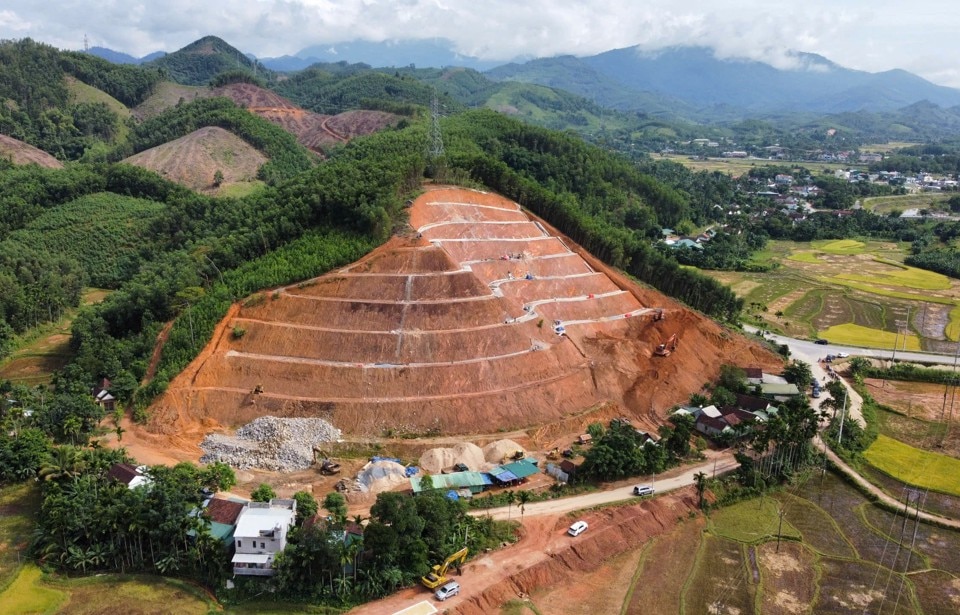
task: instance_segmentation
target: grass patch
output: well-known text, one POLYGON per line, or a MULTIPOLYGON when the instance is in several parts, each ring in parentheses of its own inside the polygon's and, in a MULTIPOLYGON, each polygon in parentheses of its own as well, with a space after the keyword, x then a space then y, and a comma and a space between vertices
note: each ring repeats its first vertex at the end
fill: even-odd
POLYGON ((914 301, 921 301, 949 305, 957 305, 956 300, 949 298, 923 294, 894 291, 864 283, 856 281, 843 279, 838 276, 827 278, 820 278, 820 281, 827 284, 836 284, 869 293, 886 297, 914 301))
POLYGON ((960 305, 956 305, 949 313, 949 321, 944 330, 945 337, 952 341, 956 341, 960 340, 960 305))
POLYGON ((788 259, 799 262, 818 264, 820 262, 818 256, 816 252, 806 251, 799 251, 788 256, 788 259))
POLYGON ((824 240, 811 242, 811 246, 818 250, 831 254, 840 255, 851 255, 862 254, 866 248, 866 243, 851 239, 844 239, 842 240, 824 240))
POLYGON ((24 483, 7 487, 0 490, 0 591, 8 586, 16 577, 18 571, 26 559, 26 553, 34 526, 33 520, 40 506, 39 490, 29 483, 24 483))
POLYGON ((947 290, 952 287, 949 278, 941 274, 904 265, 896 264, 895 268, 890 271, 878 272, 872 275, 850 274, 838 274, 836 278, 846 280, 858 281, 870 284, 896 286, 924 290, 947 290))
POLYGON ((899 336, 895 333, 849 323, 834 326, 819 332, 820 337, 824 338, 835 344, 889 349, 893 349, 896 342, 898 349, 912 351, 921 351, 920 338, 915 335, 899 336))
POLYGON ((23 567, 14 581, 0 596, 0 604, 5 615, 21 615, 54 612, 66 600, 67 596, 64 592, 45 587, 41 584, 42 572, 35 566, 30 564, 23 567))
MULTIPOLYGON (((761 498, 759 502, 755 500, 744 501, 718 510, 711 515, 708 526, 715 535, 739 542, 754 544, 776 537, 779 520, 780 501, 773 498, 761 498)), ((785 518, 782 529, 782 536, 798 539, 802 536, 785 518)))
POLYGON ((542 615, 541 611, 529 600, 512 599, 503 604, 501 608, 501 615, 530 615, 531 613, 535 615, 542 615))
MULTIPOLYGON (((69 345, 72 322, 79 310, 75 308, 66 309, 59 321, 44 323, 25 332, 14 339, 14 351, 0 363, 0 379, 8 379, 14 382, 31 386, 51 382, 53 372, 62 368, 74 356, 69 345)), ((111 291, 100 289, 86 289, 81 299, 81 306, 91 305, 102 301, 111 291)))
POLYGON ((902 481, 922 488, 926 488, 953 495, 960 496, 960 460, 943 455, 924 451, 905 444, 881 434, 863 454, 871 464, 880 470, 902 481))
POLYGON ((233 198, 240 198, 248 196, 264 189, 266 185, 264 182, 258 180, 256 181, 240 182, 224 184, 216 191, 216 197, 233 198))
MULTIPOLYGON (((828 513, 812 502, 804 498, 785 493, 774 496, 780 499, 785 510, 785 520, 798 530, 802 536, 804 543, 815 551, 823 555, 844 558, 852 558, 856 556, 856 552, 828 513)), ((810 482, 818 481, 820 477, 813 477, 810 482)))
POLYGON ((103 575, 72 580, 59 577, 46 577, 39 588, 66 594, 69 600, 57 611, 59 615, 94 615, 102 613, 122 613, 126 615, 162 615, 168 613, 191 615, 202 615, 219 610, 219 606, 213 598, 200 588, 179 580, 143 575, 132 576, 103 575))

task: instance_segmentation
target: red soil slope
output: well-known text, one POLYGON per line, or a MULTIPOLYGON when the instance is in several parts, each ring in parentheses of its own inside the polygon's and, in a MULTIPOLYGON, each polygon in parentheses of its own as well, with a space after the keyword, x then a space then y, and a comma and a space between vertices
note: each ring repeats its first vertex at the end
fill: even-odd
POLYGON ((378 435, 387 429, 448 434, 490 433, 558 422, 609 401, 650 429, 661 423, 667 409, 716 376, 722 363, 775 367, 778 359, 742 337, 648 289, 636 286, 589 257, 585 260, 568 239, 548 234, 548 227, 524 214, 516 204, 492 194, 453 188, 435 188, 418 198, 411 209, 410 222, 419 235, 415 241, 396 238, 358 263, 309 282, 280 289, 261 302, 236 308, 222 323, 209 347, 179 376, 153 408, 151 430, 162 433, 188 432, 203 420, 232 426, 266 414, 285 416, 323 416, 350 435, 378 435), (652 356, 655 346, 676 332, 681 344, 669 358, 652 356), (239 340, 227 333, 236 325, 247 330, 239 340), (554 332, 556 320, 565 327, 565 336, 554 332), (664 308, 665 319, 656 321, 657 308, 664 308), (260 384, 263 394, 251 393, 260 384))
POLYGON ((345 112, 334 116, 319 114, 305 110, 274 92, 249 83, 237 83, 215 88, 187 88, 170 84, 163 84, 149 102, 134 110, 134 114, 140 119, 151 117, 174 105, 181 99, 189 100, 219 96, 227 97, 240 106, 280 126, 295 136, 300 144, 318 153, 322 153, 333 146, 359 136, 363 136, 396 124, 400 120, 400 116, 380 111, 357 110, 345 112))
POLYGON ((62 168, 63 164, 58 160, 49 154, 26 143, 5 135, 0 134, 0 158, 8 159, 16 165, 37 164, 43 167, 50 168, 62 168))

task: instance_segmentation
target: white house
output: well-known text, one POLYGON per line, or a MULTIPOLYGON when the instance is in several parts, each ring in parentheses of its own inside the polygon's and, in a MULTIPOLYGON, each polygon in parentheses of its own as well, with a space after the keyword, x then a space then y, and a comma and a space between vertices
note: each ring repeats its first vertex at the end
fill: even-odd
POLYGON ((291 499, 272 499, 269 503, 249 502, 238 517, 234 537, 235 554, 232 560, 235 575, 273 576, 273 563, 275 556, 285 548, 289 529, 294 526, 296 515, 296 501, 291 499))

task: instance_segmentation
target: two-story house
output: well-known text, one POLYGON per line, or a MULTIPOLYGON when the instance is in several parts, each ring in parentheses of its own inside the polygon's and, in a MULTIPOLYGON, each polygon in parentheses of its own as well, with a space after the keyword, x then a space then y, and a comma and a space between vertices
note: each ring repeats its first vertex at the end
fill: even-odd
POLYGON ((236 555, 232 558, 234 575, 273 576, 273 563, 275 556, 285 548, 289 530, 294 526, 296 515, 296 501, 292 499, 273 499, 268 503, 250 502, 239 515, 233 537, 236 555))

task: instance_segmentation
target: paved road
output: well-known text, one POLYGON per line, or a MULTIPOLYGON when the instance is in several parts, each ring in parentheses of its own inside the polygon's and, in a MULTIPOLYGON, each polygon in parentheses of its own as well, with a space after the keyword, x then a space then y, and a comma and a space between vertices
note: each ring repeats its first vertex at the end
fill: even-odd
MULTIPOLYGON (((736 469, 740 466, 734 459, 733 454, 730 450, 718 451, 707 451, 707 461, 669 473, 652 481, 637 479, 628 484, 605 490, 576 496, 526 504, 523 517, 527 518, 532 516, 564 514, 578 510, 635 498, 632 491, 636 484, 652 484, 658 493, 670 491, 694 484, 694 475, 701 471, 711 478, 736 469)), ((484 516, 489 515, 496 519, 520 518, 519 506, 514 506, 509 508, 505 507, 470 512, 475 516, 484 516)))
MULTIPOLYGON (((802 360, 814 363, 828 354, 836 355, 840 352, 845 352, 849 354, 873 358, 890 360, 894 358, 893 350, 886 349, 866 348, 833 344, 820 345, 812 341, 799 339, 768 333, 765 337, 780 344, 787 344, 790 348, 792 353, 802 360)), ((894 355, 897 360, 945 365, 953 365, 955 358, 953 354, 905 351, 898 350, 894 355)), ((756 333, 759 329, 745 324, 744 329, 751 333, 756 333)))

